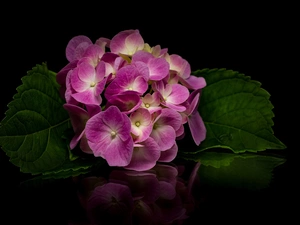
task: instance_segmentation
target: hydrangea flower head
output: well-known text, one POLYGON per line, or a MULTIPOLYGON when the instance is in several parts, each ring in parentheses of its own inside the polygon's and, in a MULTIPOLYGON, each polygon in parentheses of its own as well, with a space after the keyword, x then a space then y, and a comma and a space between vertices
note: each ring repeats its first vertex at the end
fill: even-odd
POLYGON ((191 74, 191 67, 187 60, 176 54, 169 54, 167 48, 163 48, 159 45, 153 46, 146 44, 138 29, 120 31, 111 39, 100 37, 94 43, 87 36, 79 35, 72 38, 66 46, 66 58, 70 62, 57 73, 57 81, 61 86, 61 96, 66 101, 65 108, 69 113, 74 131, 74 137, 69 143, 72 150, 78 145, 86 153, 92 154, 96 157, 102 157, 111 166, 123 167, 129 170, 143 171, 153 168, 157 162, 170 162, 175 159, 178 152, 177 140, 185 136, 185 127, 190 129, 195 144, 199 145, 205 139, 206 131, 203 121, 198 111, 199 100, 201 91, 206 85, 205 79, 191 74))

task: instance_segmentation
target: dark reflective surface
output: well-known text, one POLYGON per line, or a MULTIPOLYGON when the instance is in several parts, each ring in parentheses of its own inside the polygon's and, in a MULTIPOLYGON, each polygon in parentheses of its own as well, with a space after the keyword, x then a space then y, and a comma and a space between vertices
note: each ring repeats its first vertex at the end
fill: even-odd
MULTIPOLYGON (((286 164, 277 165, 273 170, 269 170, 268 162, 274 162, 274 158, 264 157, 263 164, 260 157, 250 157, 242 158, 233 156, 230 164, 218 168, 198 162, 182 160, 177 160, 173 163, 165 164, 157 164, 153 169, 143 172, 130 171, 119 168, 110 168, 106 166, 97 171, 91 173, 63 179, 53 179, 41 177, 35 177, 20 174, 12 167, 6 167, 16 172, 14 178, 8 175, 1 181, 2 191, 1 210, 3 222, 7 218, 11 224, 23 223, 34 224, 66 224, 70 225, 89 224, 196 224, 203 222, 219 222, 226 221, 236 222, 275 221, 279 219, 290 220, 294 214, 290 206, 290 202, 296 199, 289 179, 285 177, 286 164), (243 173, 237 172, 237 165, 244 171, 243 173), (259 173, 255 172, 252 168, 256 168, 259 173), (265 181, 271 175, 272 179, 265 181), (254 163, 254 167, 248 167, 254 163), (18 174, 20 183, 18 183, 18 174)), ((223 162, 229 156, 222 156, 218 162, 215 160, 213 164, 223 162)))

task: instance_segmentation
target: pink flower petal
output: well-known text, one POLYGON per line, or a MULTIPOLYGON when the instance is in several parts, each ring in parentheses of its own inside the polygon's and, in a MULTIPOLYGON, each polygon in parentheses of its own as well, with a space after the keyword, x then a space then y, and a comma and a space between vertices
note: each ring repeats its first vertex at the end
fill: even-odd
POLYGON ((99 156, 104 158, 110 166, 124 166, 128 165, 131 159, 133 150, 133 141, 130 134, 130 130, 131 124, 129 118, 125 114, 121 113, 119 109, 115 106, 111 106, 105 110, 95 115, 88 120, 86 124, 86 135, 89 145, 93 152, 95 156, 99 156))
POLYGON ((133 145, 133 141, 131 137, 129 137, 126 141, 120 139, 111 141, 109 144, 104 146, 102 146, 106 148, 105 154, 104 152, 103 157, 107 162, 110 166, 127 166, 129 163, 132 157, 133 145))
POLYGON ((174 70, 174 71, 178 72, 178 74, 181 78, 186 79, 190 76, 191 70, 189 63, 184 59, 180 56, 175 54, 173 54, 169 56, 170 64, 170 70, 174 70))
POLYGON ((126 91, 128 92, 124 92, 121 94, 111 97, 108 101, 106 106, 108 107, 111 106, 116 106, 123 112, 127 114, 128 114, 138 109, 142 103, 142 101, 140 97, 136 92, 132 91, 126 91))
POLYGON ((77 92, 73 89, 73 88, 71 84, 71 78, 73 74, 74 70, 70 70, 67 75, 66 78, 66 89, 64 93, 64 97, 67 103, 74 104, 72 105, 77 105, 78 102, 72 97, 72 94, 77 92))
POLYGON ((76 48, 82 43, 87 43, 87 45, 91 45, 92 43, 92 42, 87 36, 81 35, 80 35, 73 37, 68 43, 66 49, 66 57, 68 60, 70 62, 74 60, 76 60, 75 53, 76 48))
POLYGON ((106 99, 110 99, 111 97, 122 93, 126 91, 134 91, 141 95, 146 91, 148 87, 148 83, 147 82, 143 77, 139 76, 138 70, 133 66, 132 65, 128 65, 128 66, 123 67, 117 72, 116 77, 107 87, 105 93, 105 95, 106 99))
POLYGON ((102 37, 100 37, 100 38, 96 40, 95 44, 98 45, 105 51, 105 47, 109 48, 110 44, 110 39, 102 37))
POLYGON ((83 42, 79 44, 76 48, 74 52, 74 60, 80 60, 83 56, 86 50, 91 44, 87 42, 83 42))
POLYGON ((133 55, 136 51, 141 50, 142 50, 144 46, 144 42, 138 30, 125 30, 120 32, 111 39, 110 45, 110 49, 112 53, 129 55, 133 55))
POLYGON ((76 92, 81 92, 86 90, 90 88, 90 83, 86 82, 81 80, 79 76, 78 75, 79 69, 78 67, 76 68, 72 71, 72 75, 71 73, 69 78, 71 85, 71 86, 75 91, 76 92))
POLYGON ((131 126, 131 132, 136 136, 135 141, 135 143, 145 141, 149 136, 152 130, 152 125, 153 127, 151 115, 149 111, 148 110, 143 108, 140 108, 130 114, 131 126))
POLYGON ((75 133, 79 132, 80 134, 84 129, 86 121, 90 118, 88 117, 90 117, 87 111, 80 107, 75 105, 69 104, 67 104, 67 103, 63 105, 64 109, 66 109, 70 117, 72 127, 75 133))
POLYGON ((176 158, 178 151, 178 147, 176 143, 171 147, 171 148, 165 151, 162 151, 161 154, 160 158, 157 160, 160 162, 170 162, 176 158))
POLYGON ((189 92, 187 88, 182 85, 178 84, 173 84, 172 86, 171 84, 172 90, 172 91, 170 95, 168 96, 166 101, 169 103, 176 105, 178 105, 182 103, 187 100, 189 96, 189 92))
POLYGON ((204 78, 202 77, 197 77, 192 75, 186 79, 180 79, 180 82, 186 87, 193 90, 201 89, 205 87, 206 86, 206 82, 204 78))
POLYGON ((158 126, 156 128, 154 124, 154 127, 150 135, 157 143, 161 151, 164 151, 171 148, 175 143, 176 134, 174 129, 172 126, 168 125, 158 126))
POLYGON ((89 64, 95 68, 98 64, 99 60, 100 60, 104 53, 104 51, 100 46, 93 44, 95 45, 90 45, 85 51, 82 57, 79 61, 78 64, 84 63, 88 63, 89 64))
POLYGON ((178 112, 182 112, 186 110, 186 107, 181 105, 175 105, 171 103, 166 102, 162 102, 162 106, 163 105, 173 110, 178 112))
POLYGON ((179 129, 181 127, 182 123, 182 119, 181 114, 171 109, 165 108, 164 109, 163 108, 159 117, 156 122, 156 124, 158 124, 161 126, 165 125, 169 125, 172 126, 175 131, 179 129))
POLYGON ((143 147, 136 147, 134 148, 132 158, 129 164, 124 168, 132 170, 141 171, 148 170, 152 168, 156 165, 156 162, 160 156, 160 149, 156 142, 151 138, 149 138, 142 143, 143 147))
POLYGON ((132 60, 133 63, 138 61, 142 62, 146 64, 148 63, 150 59, 154 58, 154 57, 151 53, 143 51, 144 50, 139 50, 141 51, 137 51, 134 55, 133 53, 132 60))
POLYGON ((76 68, 78 60, 74 60, 76 61, 73 61, 69 63, 59 71, 56 75, 56 81, 61 85, 65 85, 66 81, 66 77, 69 71, 75 68, 76 68))
POLYGON ((169 72, 169 63, 163 58, 154 58, 149 61, 148 66, 150 71, 150 75, 149 79, 157 81, 157 80, 161 80, 167 76, 169 72))
POLYGON ((196 109, 192 114, 192 115, 188 117, 188 123, 193 139, 196 144, 197 145, 199 146, 202 141, 206 138, 206 128, 204 123, 198 111, 196 109))
POLYGON ((85 63, 82 63, 78 68, 78 76, 80 80, 89 84, 94 81, 95 81, 95 76, 96 72, 94 67, 89 64, 85 63))
POLYGON ((147 65, 148 64, 146 64, 142 62, 138 61, 136 62, 131 62, 131 66, 132 65, 137 69, 139 76, 143 77, 147 82, 149 79, 149 69, 147 65))
POLYGON ((122 54, 130 55, 133 55, 136 51, 141 50, 144 48, 144 41, 138 30, 135 30, 135 32, 129 35, 128 36, 125 40, 126 52, 122 54))
POLYGON ((89 89, 85 91, 72 94, 72 96, 75 100, 84 104, 99 105, 101 104, 102 100, 101 96, 99 95, 96 96, 94 92, 94 89, 89 89))
POLYGON ((86 135, 85 137, 85 133, 81 138, 80 143, 80 148, 82 151, 83 152, 87 154, 93 154, 93 152, 89 146, 87 140, 86 135))

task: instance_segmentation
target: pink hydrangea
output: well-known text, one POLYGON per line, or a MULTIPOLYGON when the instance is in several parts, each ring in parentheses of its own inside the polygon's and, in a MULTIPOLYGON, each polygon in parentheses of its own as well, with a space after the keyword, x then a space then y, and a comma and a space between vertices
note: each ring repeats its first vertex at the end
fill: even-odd
POLYGON ((94 42, 84 35, 77 35, 68 42, 66 49, 66 57, 69 63, 58 72, 56 78, 60 88, 62 98, 66 101, 65 108, 69 112, 74 132, 74 136, 70 143, 71 150, 78 146, 86 153, 92 154, 96 157, 102 157, 111 166, 123 167, 129 170, 143 171, 153 168, 157 162, 170 162, 176 158, 178 151, 177 140, 185 136, 185 127, 189 128, 195 144, 199 146, 206 136, 206 129, 198 109, 201 90, 206 86, 205 79, 191 74, 191 67, 187 60, 176 54, 169 54, 167 48, 163 48, 159 45, 152 47, 147 43, 146 44, 138 29, 119 31, 112 39, 101 37, 94 42))

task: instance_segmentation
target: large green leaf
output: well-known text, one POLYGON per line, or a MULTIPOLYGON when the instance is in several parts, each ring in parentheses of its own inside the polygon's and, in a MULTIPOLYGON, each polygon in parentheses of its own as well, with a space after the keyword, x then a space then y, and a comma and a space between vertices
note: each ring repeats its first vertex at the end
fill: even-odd
POLYGON ((211 148, 225 148, 230 149, 234 152, 238 153, 247 151, 252 152, 262 151, 268 149, 282 149, 286 146, 275 137, 272 128, 274 115, 272 111, 273 107, 269 99, 270 95, 267 91, 261 88, 259 82, 251 80, 250 77, 235 71, 223 69, 204 69, 193 72, 193 74, 205 78, 208 85, 203 89, 200 101, 199 110, 207 129, 207 134, 206 138, 201 144, 197 151, 201 151, 211 148))
POLYGON ((5 118, 1 121, 0 132, 0 144, 14 165, 18 166, 22 172, 36 174, 51 171, 69 161, 69 154, 65 143, 62 139, 63 132, 71 126, 68 114, 63 107, 63 101, 60 97, 59 92, 59 87, 55 79, 55 73, 48 70, 45 64, 35 67, 22 78, 22 84, 17 89, 17 93, 13 96, 13 100, 9 103, 5 118))

